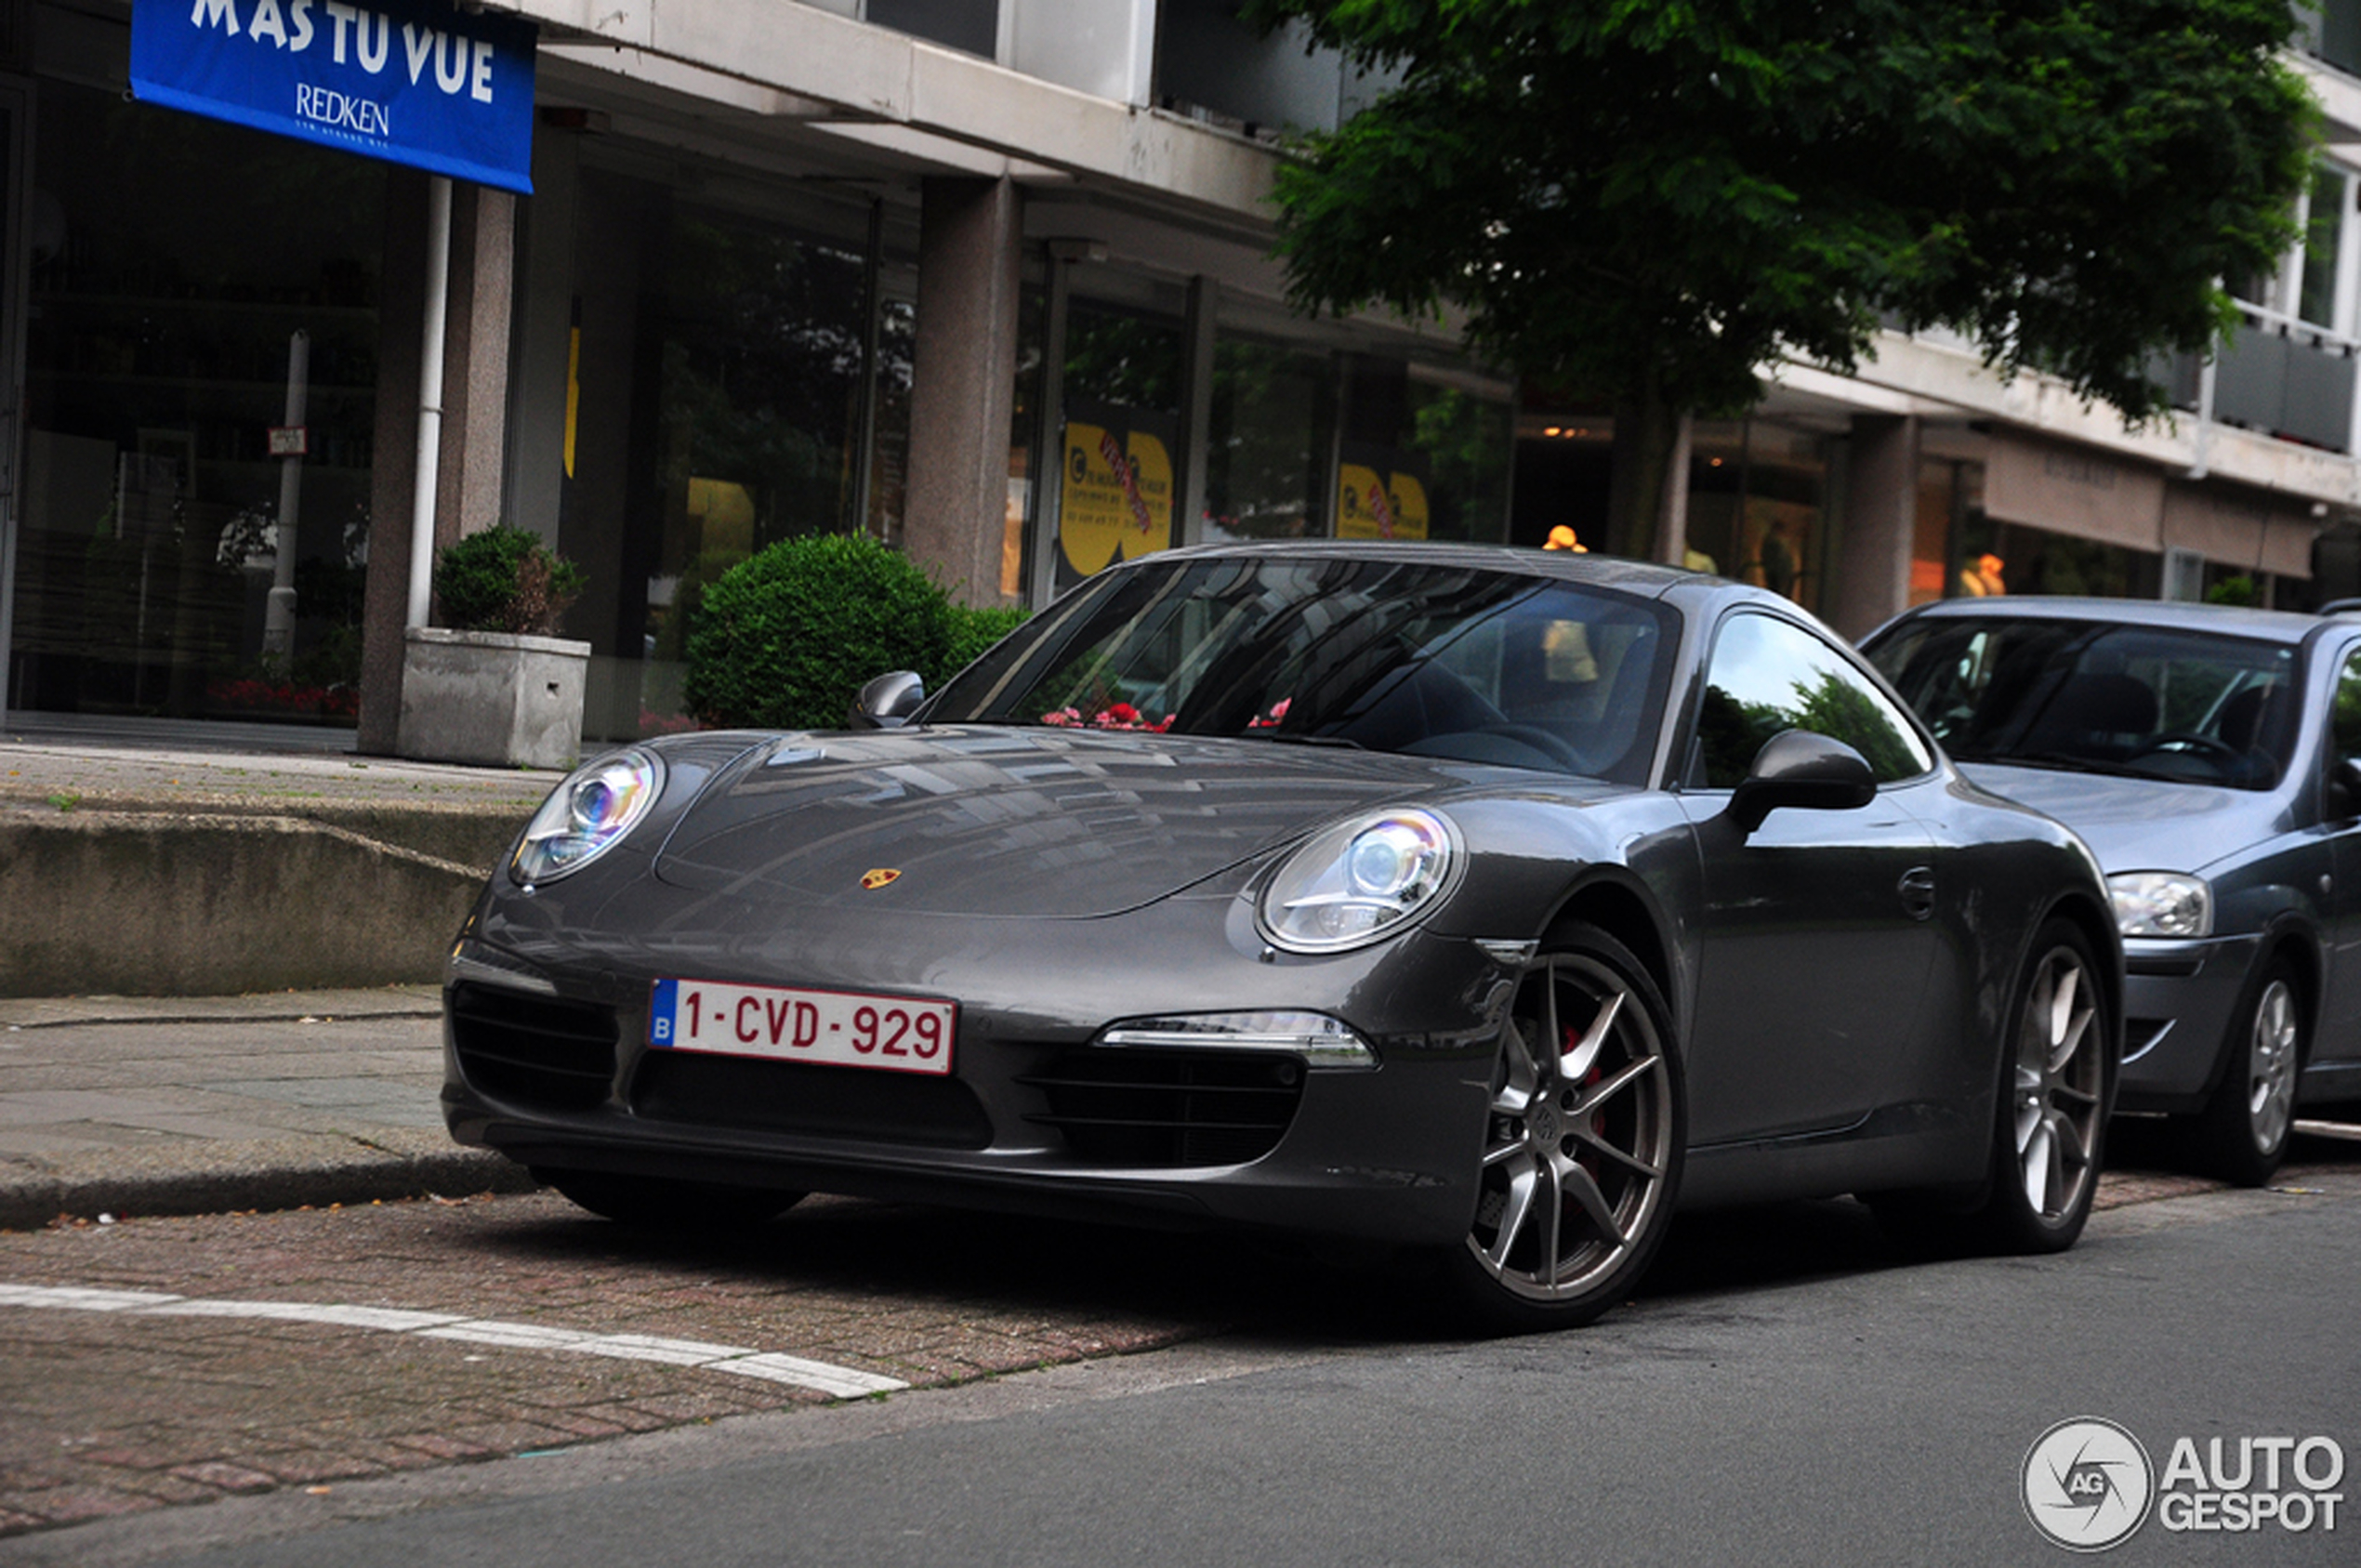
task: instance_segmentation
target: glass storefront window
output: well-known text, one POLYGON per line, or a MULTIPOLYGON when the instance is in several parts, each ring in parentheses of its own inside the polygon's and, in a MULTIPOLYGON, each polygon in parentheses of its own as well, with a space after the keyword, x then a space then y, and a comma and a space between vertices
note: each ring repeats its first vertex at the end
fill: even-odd
POLYGON ((1429 538, 1499 542, 1506 539, 1512 430, 1511 407, 1506 399, 1484 396, 1460 387, 1428 383, 1414 372, 1407 386, 1407 448, 1423 461, 1428 474, 1429 538))
POLYGON ((1208 541, 1321 536, 1328 531, 1325 492, 1332 427, 1334 369, 1328 355, 1249 340, 1224 338, 1216 343, 1205 494, 1204 538, 1208 541))
POLYGON ((1821 592, 1827 462, 1820 440, 1812 433, 1758 421, 1697 421, 1693 428, 1685 565, 1762 586, 1808 607, 1817 608, 1821 592))
POLYGON ((1356 354, 1346 361, 1334 533, 1340 537, 1503 541, 1507 536, 1512 421, 1508 399, 1491 397, 1395 358, 1356 354))
POLYGON ((1058 448, 1060 473, 1054 584, 1060 593, 1113 563, 1167 548, 1179 542, 1176 513, 1180 426, 1185 376, 1183 337, 1179 319, 1096 300, 1075 299, 1069 304, 1062 377, 1063 428, 1058 448))
POLYGON ((117 95, 45 80, 33 158, 24 447, 8 706, 56 711, 352 722, 357 712, 362 577, 367 550, 385 175, 382 165, 193 116, 123 101, 117 95), (270 430, 284 421, 293 335, 308 335, 308 442, 293 529, 280 514, 284 461, 270 455, 270 430), (286 648, 264 654, 265 619, 280 548, 292 546, 297 615, 286 648))
POLYGON ((809 230, 726 200, 680 197, 667 184, 596 167, 583 172, 575 236, 578 352, 575 461, 561 490, 560 548, 581 561, 615 563, 570 614, 567 630, 592 641, 595 655, 586 702, 586 735, 621 738, 684 725, 679 687, 699 605, 709 584, 752 554, 786 538, 867 527, 890 541, 899 535, 916 313, 905 288, 881 302, 869 472, 861 473, 867 267, 858 210, 817 212, 809 230))

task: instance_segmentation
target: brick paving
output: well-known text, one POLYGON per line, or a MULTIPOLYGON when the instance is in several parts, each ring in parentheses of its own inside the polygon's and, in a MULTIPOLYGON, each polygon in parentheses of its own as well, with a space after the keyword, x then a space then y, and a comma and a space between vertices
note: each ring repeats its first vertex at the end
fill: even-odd
MULTIPOLYGON (((1201 1241, 1169 1252, 1163 1238, 1010 1222, 816 1197, 763 1235, 738 1245, 673 1245, 633 1238, 547 1194, 55 1227, 0 1234, 0 1281, 448 1312, 598 1333, 634 1333, 756 1347, 930 1386, 1169 1344, 1219 1327, 1179 1275, 1216 1255, 1201 1241)), ((818 1391, 696 1367, 505 1348, 307 1323, 8 1307, 0 1322, 0 1535, 246 1493, 511 1455, 825 1400, 818 1391)))

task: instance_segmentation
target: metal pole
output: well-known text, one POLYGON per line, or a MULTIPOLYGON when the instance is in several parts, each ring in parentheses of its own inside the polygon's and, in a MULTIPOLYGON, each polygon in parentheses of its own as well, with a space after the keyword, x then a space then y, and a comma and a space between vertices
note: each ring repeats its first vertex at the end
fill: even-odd
MULTIPOLYGON (((870 532, 876 457, 876 431, 881 369, 882 298, 881 283, 885 204, 881 198, 872 200, 864 263, 864 316, 861 366, 854 441, 855 468, 852 486, 852 532, 870 532)), ((881 528, 877 534, 884 543, 884 532, 881 528)))
MULTIPOLYGON (((279 503, 275 531, 273 585, 268 596, 262 650, 265 660, 284 667, 291 658, 293 631, 297 612, 295 577, 304 453, 299 447, 283 456, 279 503)), ((284 428, 299 432, 305 424, 307 411, 309 333, 297 328, 290 336, 287 384, 284 428)))
POLYGON ((419 394, 420 399, 413 525, 405 626, 414 628, 428 626, 430 606, 442 398, 445 328, 448 302, 452 186, 448 177, 437 176, 430 180, 425 305, 419 394))

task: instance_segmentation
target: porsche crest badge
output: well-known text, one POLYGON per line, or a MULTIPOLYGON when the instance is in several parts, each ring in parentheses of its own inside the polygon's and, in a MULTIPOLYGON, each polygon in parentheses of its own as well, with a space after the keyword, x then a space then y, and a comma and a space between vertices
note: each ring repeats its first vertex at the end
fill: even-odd
POLYGON ((875 890, 890 884, 898 879, 902 873, 896 869, 871 869, 861 877, 861 886, 865 890, 875 890))

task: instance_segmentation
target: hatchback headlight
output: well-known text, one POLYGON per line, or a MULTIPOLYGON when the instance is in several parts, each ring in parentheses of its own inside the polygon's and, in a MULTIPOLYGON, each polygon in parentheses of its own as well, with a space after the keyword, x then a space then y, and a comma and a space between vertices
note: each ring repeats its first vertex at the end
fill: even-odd
POLYGON ((511 863, 513 879, 527 886, 555 880, 581 868, 625 837, 647 814, 663 789, 663 765, 653 754, 631 748, 579 769, 554 790, 529 823, 511 863))
POLYGON ((2210 886, 2200 877, 2158 872, 2138 872, 2114 875, 2107 879, 2120 934, 2126 937, 2187 939, 2209 936, 2214 923, 2210 886))
POLYGON ((1333 953, 1365 945, 1406 929, 1433 906, 1455 875, 1459 858, 1454 827, 1437 812, 1405 808, 1358 817, 1317 834, 1287 858, 1266 886, 1258 907, 1262 935, 1276 947, 1299 953, 1333 953))

